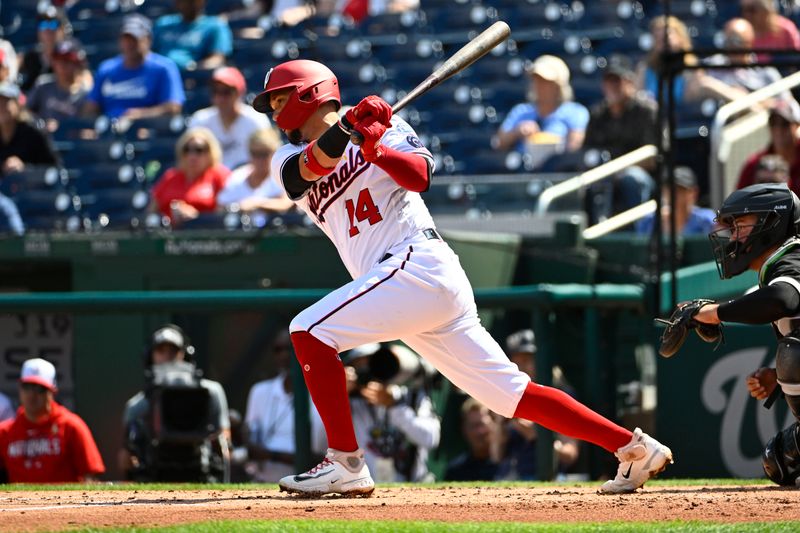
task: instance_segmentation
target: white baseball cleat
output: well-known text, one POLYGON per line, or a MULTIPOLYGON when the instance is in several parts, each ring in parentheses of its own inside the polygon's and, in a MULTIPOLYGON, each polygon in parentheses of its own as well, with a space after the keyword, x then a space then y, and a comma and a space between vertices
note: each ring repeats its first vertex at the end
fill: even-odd
POLYGON ((350 497, 357 496, 370 496, 374 490, 374 483, 364 458, 364 452, 360 449, 353 452, 343 452, 329 448, 325 457, 317 466, 302 474, 287 476, 279 481, 280 490, 308 497, 317 497, 326 494, 339 494, 350 497))
POLYGON ((613 494, 632 493, 642 486, 650 479, 665 469, 668 463, 673 463, 672 453, 670 449, 648 435, 642 432, 640 428, 636 428, 630 443, 618 449, 615 454, 620 461, 620 464, 615 479, 605 482, 597 492, 604 494, 613 494))

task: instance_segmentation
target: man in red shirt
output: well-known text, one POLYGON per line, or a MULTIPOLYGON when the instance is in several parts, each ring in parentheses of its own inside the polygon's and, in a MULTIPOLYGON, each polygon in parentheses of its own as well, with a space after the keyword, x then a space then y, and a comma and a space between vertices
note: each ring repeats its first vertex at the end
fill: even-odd
POLYGON ((790 177, 788 184, 791 190, 800 195, 800 132, 798 128, 800 124, 800 110, 796 104, 789 104, 782 100, 778 100, 769 111, 769 127, 770 143, 765 150, 756 153, 747 160, 742 168, 737 186, 738 189, 754 184, 759 161, 764 155, 773 154, 780 156, 788 164, 790 177))
POLYGON ((0 423, 0 471, 10 483, 50 483, 91 481, 106 470, 90 431, 82 419, 54 401, 53 397, 57 390, 55 380, 56 374, 55 367, 49 362, 38 358, 24 361, 19 382, 20 407, 15 418, 0 423))

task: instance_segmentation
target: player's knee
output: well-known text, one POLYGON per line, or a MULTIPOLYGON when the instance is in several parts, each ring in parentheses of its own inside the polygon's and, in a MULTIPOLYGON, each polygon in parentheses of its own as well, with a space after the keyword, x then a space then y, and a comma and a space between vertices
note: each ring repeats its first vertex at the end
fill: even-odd
POLYGON ((789 427, 777 433, 767 444, 762 455, 763 468, 767 478, 780 485, 794 485, 800 474, 800 446, 798 446, 798 423, 796 422, 789 427))

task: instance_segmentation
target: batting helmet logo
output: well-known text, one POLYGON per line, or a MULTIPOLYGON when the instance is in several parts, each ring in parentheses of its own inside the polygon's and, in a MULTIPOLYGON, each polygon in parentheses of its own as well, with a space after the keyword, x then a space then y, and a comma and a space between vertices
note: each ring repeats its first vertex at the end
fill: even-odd
POLYGON ((297 129, 303 125, 320 106, 329 101, 335 101, 338 110, 341 104, 340 92, 337 78, 331 70, 323 64, 309 60, 293 60, 281 64, 269 70, 265 76, 264 89, 254 100, 252 105, 255 110, 264 113, 273 111, 270 102, 270 93, 284 89, 293 89, 288 95, 287 101, 276 118, 276 122, 279 128, 286 131, 297 129))

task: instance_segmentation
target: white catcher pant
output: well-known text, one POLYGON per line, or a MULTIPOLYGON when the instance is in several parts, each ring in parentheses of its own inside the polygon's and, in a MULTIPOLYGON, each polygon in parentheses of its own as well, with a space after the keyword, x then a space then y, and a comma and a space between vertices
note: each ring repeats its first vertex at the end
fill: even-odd
POLYGON ((367 273, 331 293, 296 316, 290 326, 290 332, 307 331, 324 343, 342 352, 367 343, 401 340, 431 363, 454 384, 494 411, 511 418, 530 378, 508 359, 503 350, 480 323, 471 286, 455 254, 446 243, 419 235, 390 250, 392 257, 378 264, 367 273))

